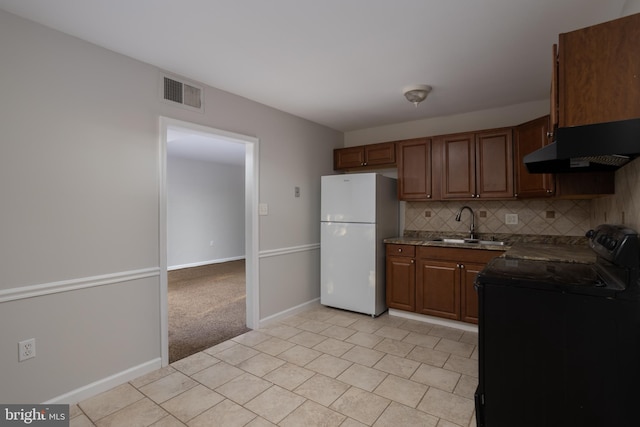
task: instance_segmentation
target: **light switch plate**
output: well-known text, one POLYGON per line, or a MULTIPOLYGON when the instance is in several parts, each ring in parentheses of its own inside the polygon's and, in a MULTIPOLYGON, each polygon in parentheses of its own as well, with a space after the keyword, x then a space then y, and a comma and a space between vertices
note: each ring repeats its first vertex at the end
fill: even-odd
POLYGON ((505 214, 505 224, 510 225, 517 225, 518 223, 518 215, 516 214, 505 214))
POLYGON ((264 216, 268 215, 268 204, 264 203, 260 203, 259 206, 259 215, 264 216))

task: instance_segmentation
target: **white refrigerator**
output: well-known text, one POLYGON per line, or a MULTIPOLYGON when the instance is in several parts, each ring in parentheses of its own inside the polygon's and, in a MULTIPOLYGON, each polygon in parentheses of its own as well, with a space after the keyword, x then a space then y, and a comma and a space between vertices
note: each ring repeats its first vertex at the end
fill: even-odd
POLYGON ((332 307, 378 316, 386 310, 385 291, 385 251, 383 239, 398 236, 398 215, 397 184, 395 179, 386 177, 376 173, 360 173, 326 176, 321 177, 321 304, 332 307))

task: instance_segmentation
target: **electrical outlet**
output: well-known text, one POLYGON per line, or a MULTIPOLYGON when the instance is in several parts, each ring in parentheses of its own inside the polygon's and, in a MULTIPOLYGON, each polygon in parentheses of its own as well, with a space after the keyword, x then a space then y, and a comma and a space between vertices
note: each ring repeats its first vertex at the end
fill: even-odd
POLYGON ((510 225, 517 225, 518 223, 518 215, 516 214, 505 214, 505 224, 510 225))
POLYGON ((268 204, 264 203, 260 203, 259 206, 259 215, 263 216, 268 215, 268 204))
POLYGON ((18 343, 19 353, 19 362, 20 362, 36 357, 35 338, 32 338, 27 340, 21 341, 18 343))

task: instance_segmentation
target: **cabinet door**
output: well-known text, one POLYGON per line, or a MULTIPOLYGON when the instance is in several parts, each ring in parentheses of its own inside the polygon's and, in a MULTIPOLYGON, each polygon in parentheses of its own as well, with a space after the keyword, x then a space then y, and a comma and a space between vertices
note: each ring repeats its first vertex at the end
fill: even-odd
POLYGON ((475 197, 476 192, 475 147, 474 134, 466 134, 448 135, 439 137, 443 152, 443 178, 442 199, 462 199, 475 197))
POLYGON ((461 272, 461 320, 470 323, 478 323, 478 296, 476 290, 475 292, 474 284, 477 274, 484 268, 486 264, 466 263, 460 264, 461 272))
POLYGON ((398 151, 398 194, 400 200, 428 200, 432 199, 431 160, 431 140, 424 138, 399 142, 397 147, 398 151))
POLYGON ((640 67, 640 56, 638 52, 640 37, 640 14, 636 14, 559 35, 559 126, 563 127, 621 120, 640 117, 640 81, 638 74, 640 67))
POLYGON ((559 105, 558 82, 558 48, 557 44, 554 44, 552 50, 552 73, 551 78, 550 101, 550 107, 549 128, 553 135, 558 127, 558 113, 559 105))
POLYGON ((423 314, 430 315, 456 320, 460 320, 460 293, 459 289, 460 269, 457 263, 454 262, 419 259, 416 274, 416 312, 423 314))
POLYGON ((412 312, 415 311, 415 261, 412 257, 388 255, 386 261, 386 301, 388 307, 412 312))
POLYGON ((363 146, 353 147, 334 150, 334 170, 347 169, 352 168, 359 167, 363 166, 365 162, 364 151, 363 146))
POLYGON ((574 173, 555 174, 556 190, 556 196, 560 198, 562 197, 569 198, 591 198, 615 193, 615 172, 578 172, 574 173))
POLYGON ((530 174, 527 169, 523 161, 524 156, 543 147, 551 141, 547 135, 549 127, 549 116, 545 116, 520 125, 515 128, 515 159, 516 165, 515 169, 516 175, 516 197, 520 198, 543 197, 554 195, 554 182, 552 174, 530 174))
POLYGON ((476 197, 505 199, 514 197, 513 156, 512 129, 500 129, 476 134, 475 138, 477 171, 476 180, 476 197))
POLYGON ((394 142, 389 142, 387 143, 383 143, 367 145, 364 146, 364 166, 385 165, 394 165, 396 162, 396 151, 394 142))

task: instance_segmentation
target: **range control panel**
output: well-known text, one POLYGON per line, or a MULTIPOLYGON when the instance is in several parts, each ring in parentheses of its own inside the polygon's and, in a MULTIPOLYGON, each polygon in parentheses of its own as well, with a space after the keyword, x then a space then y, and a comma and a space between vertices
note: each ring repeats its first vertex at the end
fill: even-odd
POLYGON ((586 233, 586 237, 589 238, 589 245, 599 256, 619 266, 637 268, 640 263, 640 245, 638 239, 638 233, 634 230, 620 225, 602 224, 591 230, 586 233))

